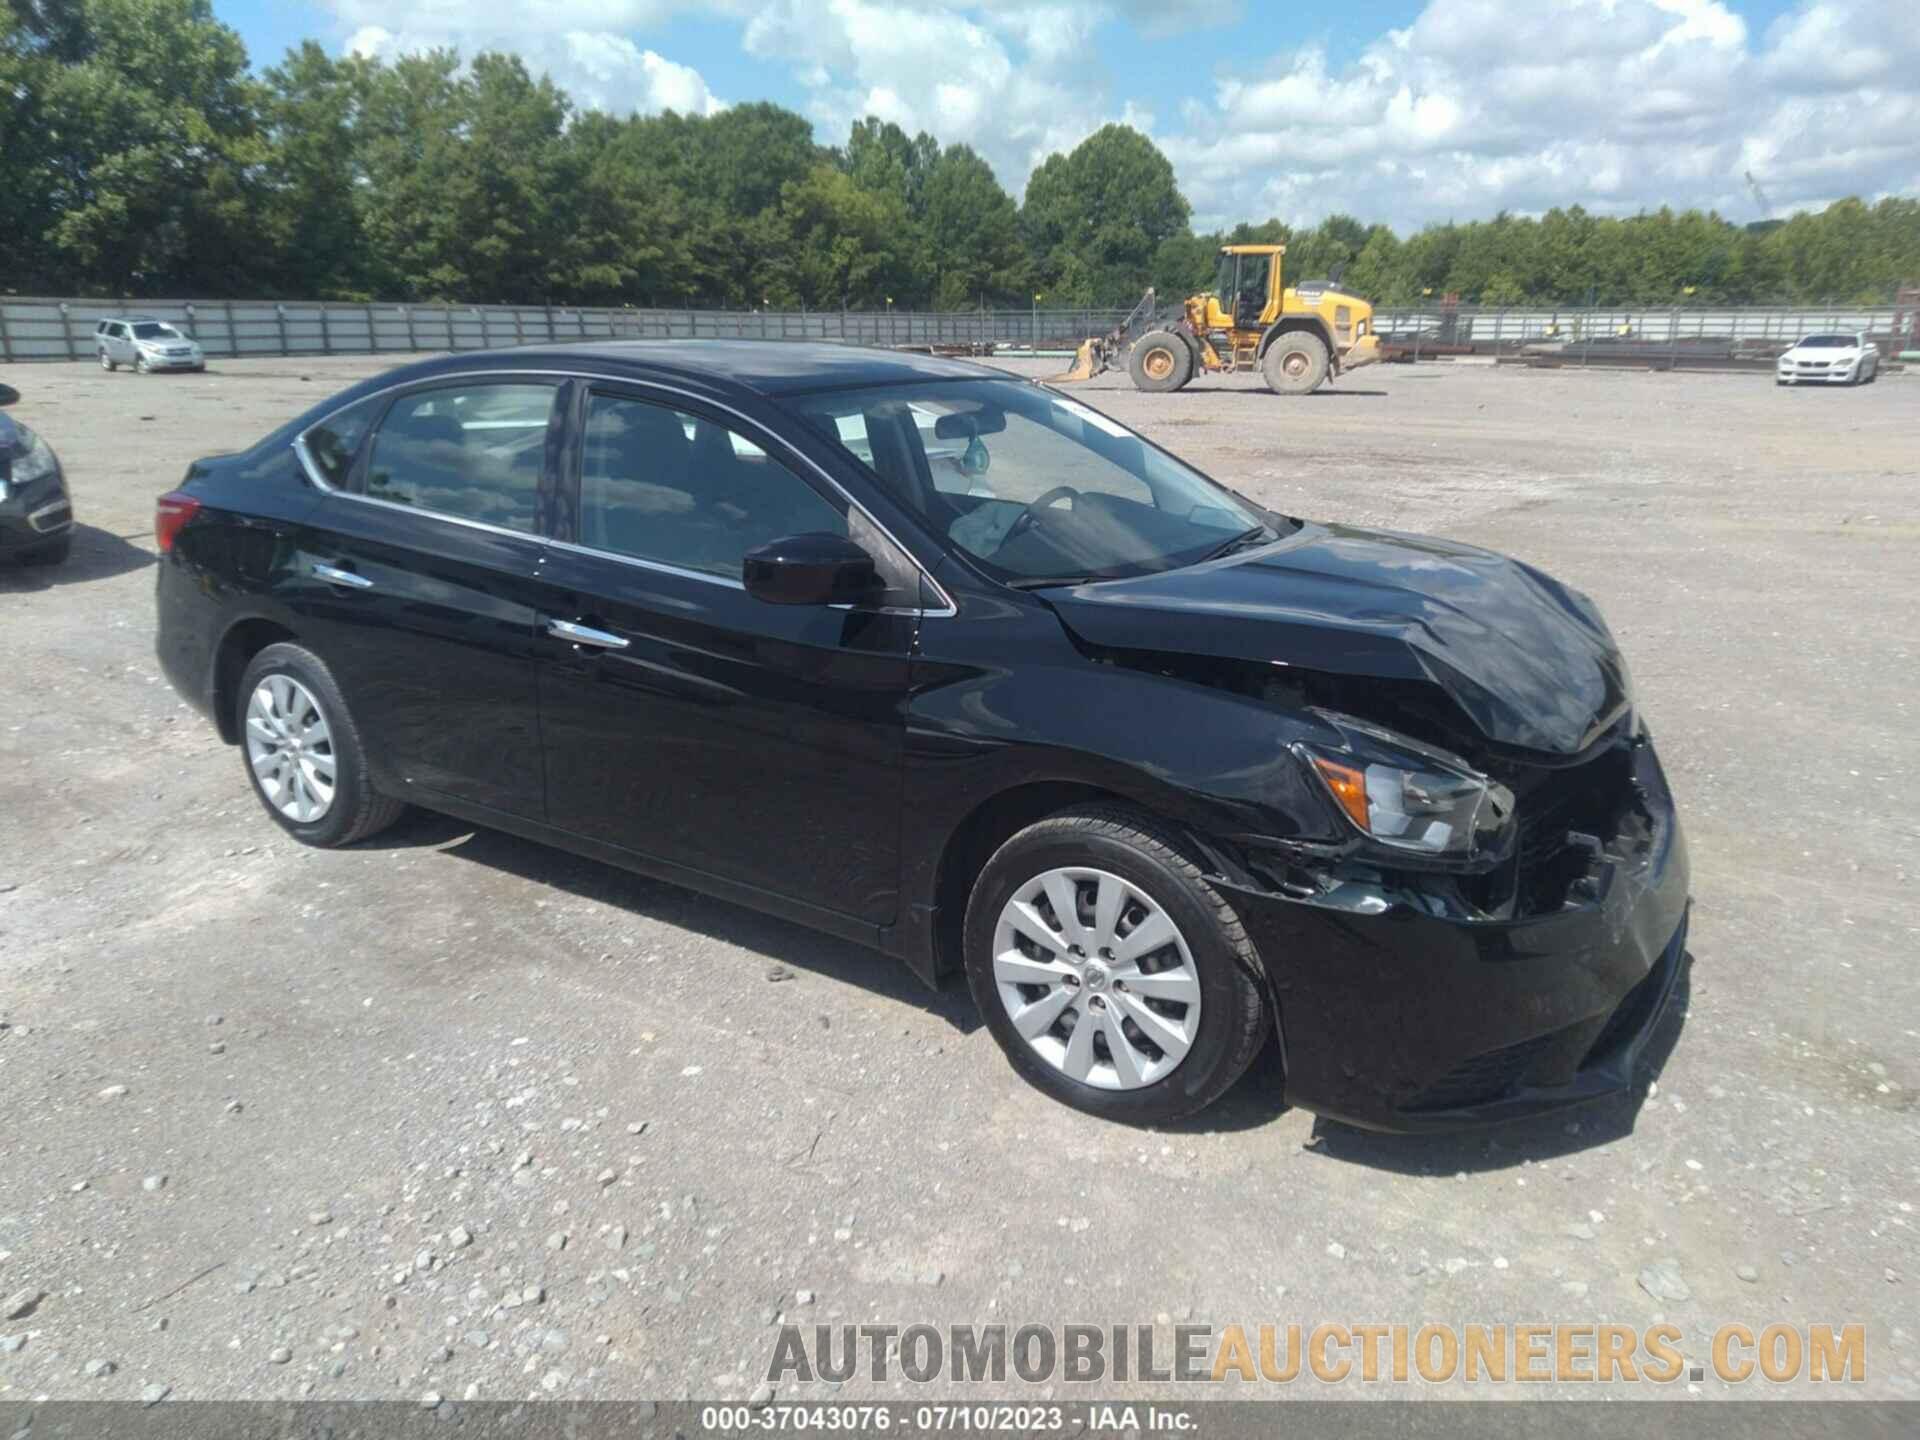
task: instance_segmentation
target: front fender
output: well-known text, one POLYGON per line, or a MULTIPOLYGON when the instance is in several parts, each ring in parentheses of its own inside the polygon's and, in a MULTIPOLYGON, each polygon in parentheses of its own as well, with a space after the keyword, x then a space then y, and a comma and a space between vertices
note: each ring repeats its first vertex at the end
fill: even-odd
POLYGON ((947 847, 983 806, 1031 786, 1097 792, 1131 803, 1200 839, 1250 834, 1317 840, 1334 838, 1335 820, 1289 747, 1318 726, 1233 693, 1142 671, 1081 660, 1059 664, 1029 663, 1004 668, 922 662, 908 709, 903 778, 902 927, 892 948, 929 979, 934 973, 933 943, 941 868, 947 847))

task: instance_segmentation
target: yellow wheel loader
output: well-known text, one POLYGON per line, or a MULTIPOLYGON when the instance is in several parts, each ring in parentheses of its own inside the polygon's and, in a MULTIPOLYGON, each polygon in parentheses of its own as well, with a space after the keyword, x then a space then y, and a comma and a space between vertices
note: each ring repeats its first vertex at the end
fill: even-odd
POLYGON ((1338 289, 1339 277, 1284 287, 1280 245, 1232 245, 1221 247, 1215 290, 1187 298, 1176 310, 1156 317, 1151 289, 1127 321, 1106 336, 1090 339, 1080 347, 1073 366, 1058 382, 1087 380, 1124 361, 1137 390, 1160 392, 1179 390, 1198 373, 1232 373, 1258 368, 1270 389, 1284 395, 1307 394, 1335 375, 1379 360, 1370 303, 1338 289))

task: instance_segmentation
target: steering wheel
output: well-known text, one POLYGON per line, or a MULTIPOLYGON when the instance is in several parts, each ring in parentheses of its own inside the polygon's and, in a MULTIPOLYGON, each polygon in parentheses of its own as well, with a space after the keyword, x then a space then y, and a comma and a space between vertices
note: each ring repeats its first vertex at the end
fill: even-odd
POLYGON ((1079 492, 1070 486, 1062 484, 1052 487, 1029 503, 1009 527, 1001 542, 1002 547, 1011 541, 1028 528, 1037 522, 1037 513, 1062 499, 1079 499, 1079 492))

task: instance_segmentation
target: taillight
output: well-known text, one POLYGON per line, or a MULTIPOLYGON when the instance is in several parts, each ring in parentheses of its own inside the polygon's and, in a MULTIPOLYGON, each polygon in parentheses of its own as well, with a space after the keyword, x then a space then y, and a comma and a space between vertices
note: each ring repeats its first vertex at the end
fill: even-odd
POLYGON ((168 553, 181 529, 191 520, 201 507, 200 502, 192 496, 178 490, 163 495, 156 501, 155 532, 159 549, 162 554, 168 553))

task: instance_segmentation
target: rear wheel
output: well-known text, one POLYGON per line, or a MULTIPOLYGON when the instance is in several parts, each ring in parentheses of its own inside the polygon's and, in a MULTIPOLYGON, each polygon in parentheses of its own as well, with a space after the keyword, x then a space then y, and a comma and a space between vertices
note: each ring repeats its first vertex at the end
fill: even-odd
POLYGON ((263 648, 247 666, 236 692, 236 724, 249 779, 271 817, 298 840, 324 849, 351 844, 390 826, 406 809, 403 803, 375 792, 369 780, 361 735, 329 669, 318 656, 298 644, 280 643, 263 648))
POLYGON ((1054 1098, 1096 1115, 1143 1124, 1160 1124, 1200 1110, 1224 1093, 1245 1070, 1264 1040, 1266 1008, 1257 957, 1236 914, 1173 840, 1145 815, 1102 807, 1052 816, 1017 833, 996 851, 977 880, 967 909, 964 946, 969 985, 989 1028, 1018 1073, 1054 1098))
POLYGON ((103 371, 111 373, 117 369, 117 364, 111 358, 106 350, 103 348, 98 351, 98 362, 103 371))
POLYGON ((1269 388, 1278 394, 1293 395, 1310 393, 1326 379, 1330 364, 1328 347, 1318 336, 1306 331, 1288 331, 1275 338, 1262 359, 1262 371, 1269 388))
POLYGON ((1151 331, 1134 345, 1129 360, 1129 372, 1136 389, 1151 392, 1166 392, 1180 389, 1191 378, 1194 364, 1193 353, 1181 337, 1169 331, 1151 331))

